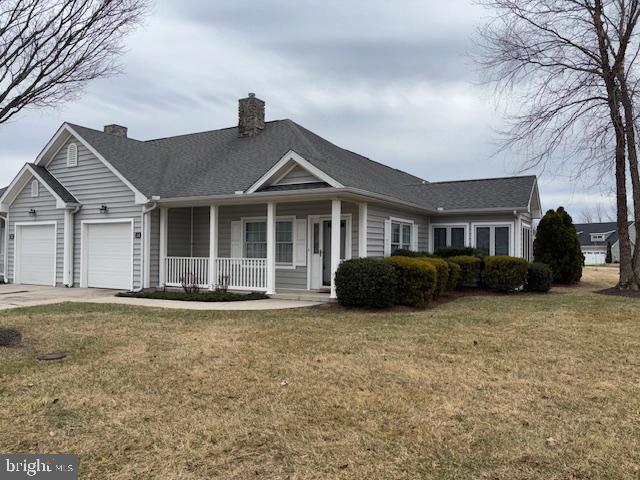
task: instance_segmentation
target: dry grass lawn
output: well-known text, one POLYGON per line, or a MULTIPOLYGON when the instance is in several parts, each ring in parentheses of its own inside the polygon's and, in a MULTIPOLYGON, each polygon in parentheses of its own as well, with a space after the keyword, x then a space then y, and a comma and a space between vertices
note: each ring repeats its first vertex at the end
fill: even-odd
POLYGON ((640 301, 591 293, 615 283, 615 269, 589 268, 580 287, 554 289, 550 295, 514 295, 468 297, 421 312, 364 313, 331 307, 281 312, 184 312, 102 305, 68 304, 1 312, 0 326, 19 326, 25 336, 25 347, 0 350, 0 452, 78 452, 82 479, 246 479, 250 478, 327 479, 636 479, 640 477, 640 301), (54 350, 69 353, 63 362, 37 363, 33 356, 54 350))

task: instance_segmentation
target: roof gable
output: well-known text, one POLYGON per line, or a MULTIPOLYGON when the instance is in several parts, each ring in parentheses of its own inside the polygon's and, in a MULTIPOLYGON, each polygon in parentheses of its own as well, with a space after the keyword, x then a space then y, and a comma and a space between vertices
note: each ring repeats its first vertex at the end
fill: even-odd
POLYGON ((37 179, 53 196, 56 200, 56 208, 64 208, 70 206, 76 206, 80 204, 71 193, 54 177, 44 167, 33 164, 25 164, 18 174, 0 197, 0 211, 8 211, 9 207, 29 182, 33 178, 37 179))

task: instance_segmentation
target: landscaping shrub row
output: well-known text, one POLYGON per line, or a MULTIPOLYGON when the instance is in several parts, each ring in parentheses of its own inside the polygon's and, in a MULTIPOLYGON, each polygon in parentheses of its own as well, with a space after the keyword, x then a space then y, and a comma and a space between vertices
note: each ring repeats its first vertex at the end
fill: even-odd
MULTIPOLYGON (((473 255, 453 255, 447 258, 441 258, 431 255, 421 255, 420 252, 396 251, 393 256, 384 259, 362 258, 349 260, 342 262, 336 274, 336 286, 338 299, 341 304, 347 306, 377 308, 386 308, 395 304, 416 307, 425 307, 435 298, 455 289, 464 288, 484 287, 498 291, 511 292, 525 289, 536 292, 547 292, 551 287, 553 276, 549 266, 542 263, 529 263, 523 258, 506 256, 480 257, 473 255)), ((447 249, 447 253, 473 253, 468 249, 447 249)))

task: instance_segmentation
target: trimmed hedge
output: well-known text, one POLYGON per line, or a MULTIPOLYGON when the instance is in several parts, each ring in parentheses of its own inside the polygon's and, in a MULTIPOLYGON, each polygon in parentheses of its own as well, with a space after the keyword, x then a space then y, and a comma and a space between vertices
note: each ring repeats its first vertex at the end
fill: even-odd
POLYGON ((448 260, 456 264, 461 268, 460 279, 458 285, 460 287, 478 287, 480 282, 480 278, 482 267, 482 261, 480 258, 473 256, 464 255, 460 256, 454 256, 449 258, 448 260))
POLYGON ((403 305, 417 307, 425 307, 432 299, 437 287, 437 272, 435 267, 424 259, 399 256, 392 256, 385 259, 395 270, 398 279, 396 303, 403 305))
POLYGON ((437 297, 445 293, 447 290, 449 275, 449 269, 448 262, 440 258, 424 258, 423 260, 427 262, 435 267, 437 275, 436 290, 434 294, 436 298, 437 297))
POLYGON ((507 292, 511 291, 515 291, 523 287, 527 281, 528 263, 525 259, 519 257, 505 256, 494 256, 490 257, 486 257, 484 261, 484 269, 482 275, 483 284, 490 289, 507 292))
POLYGON ((451 261, 447 261, 449 272, 448 280, 447 285, 447 291, 452 291, 457 288, 460 281, 461 273, 461 267, 457 264, 451 261))
POLYGON ((391 307, 396 300, 398 279, 395 268, 382 260, 371 258, 358 258, 343 261, 338 268, 335 279, 338 301, 341 305, 353 307, 384 308, 391 307))
POLYGON ((529 264, 528 271, 526 288, 528 291, 545 293, 550 290, 553 282, 553 273, 550 266, 541 262, 534 262, 529 264))
POLYGON ((472 256, 482 258, 486 255, 482 251, 471 247, 443 247, 435 250, 434 255, 438 257, 445 258, 455 257, 462 256, 472 256))
POLYGON ((265 293, 261 292, 240 293, 230 292, 215 291, 193 292, 189 293, 182 291, 165 291, 159 290, 157 291, 123 292, 116 293, 117 297, 139 298, 165 300, 189 301, 212 302, 227 302, 240 301, 268 299, 269 298, 265 293))

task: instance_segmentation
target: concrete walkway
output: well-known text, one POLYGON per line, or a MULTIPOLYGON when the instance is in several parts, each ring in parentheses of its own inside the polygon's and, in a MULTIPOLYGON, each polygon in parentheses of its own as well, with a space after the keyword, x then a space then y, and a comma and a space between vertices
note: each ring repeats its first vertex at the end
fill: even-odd
POLYGON ((194 302, 114 297, 116 291, 103 289, 59 288, 41 286, 19 285, 0 285, 0 310, 68 302, 114 304, 119 304, 159 308, 190 310, 210 310, 233 311, 268 310, 299 308, 314 306, 323 303, 318 301, 307 301, 274 299, 228 302, 194 302))

